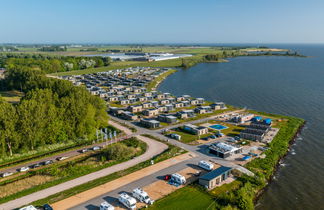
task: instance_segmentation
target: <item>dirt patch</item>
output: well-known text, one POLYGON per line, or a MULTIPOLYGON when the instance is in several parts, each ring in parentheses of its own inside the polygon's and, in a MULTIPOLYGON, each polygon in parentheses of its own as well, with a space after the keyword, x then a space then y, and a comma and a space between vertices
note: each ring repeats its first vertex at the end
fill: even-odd
POLYGON ((0 186, 0 193, 1 191, 0 198, 2 198, 11 195, 23 190, 42 184, 55 179, 55 177, 51 176, 40 175, 37 175, 30 177, 19 180, 12 183, 7 184, 2 186, 0 186))

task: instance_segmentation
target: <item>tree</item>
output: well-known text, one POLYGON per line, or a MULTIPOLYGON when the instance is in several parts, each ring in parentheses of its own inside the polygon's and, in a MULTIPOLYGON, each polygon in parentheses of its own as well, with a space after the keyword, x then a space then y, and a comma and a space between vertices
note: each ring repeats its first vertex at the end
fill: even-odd
POLYGON ((13 105, 6 102, 0 97, 0 114, 1 112, 0 119, 0 137, 1 151, 2 155, 6 154, 8 152, 11 157, 13 155, 13 151, 17 145, 17 138, 18 136, 16 130, 16 123, 18 118, 17 115, 15 107, 13 105))
POLYGON ((136 151, 135 149, 131 147, 127 147, 127 146, 123 144, 119 144, 117 143, 112 145, 106 149, 105 154, 107 157, 107 159, 114 160, 119 160, 128 159, 133 156, 135 155, 136 151))

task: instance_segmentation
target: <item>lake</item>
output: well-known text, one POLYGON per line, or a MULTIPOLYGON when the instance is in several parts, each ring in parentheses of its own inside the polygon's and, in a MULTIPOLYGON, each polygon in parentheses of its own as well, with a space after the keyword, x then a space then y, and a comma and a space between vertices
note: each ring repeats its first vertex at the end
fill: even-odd
POLYGON ((260 199, 255 208, 260 209, 319 209, 324 206, 324 172, 324 99, 324 45, 275 45, 269 47, 278 47, 296 50, 300 53, 312 57, 306 58, 301 58, 277 56, 240 57, 230 59, 228 63, 203 63, 186 70, 181 70, 170 76, 159 86, 158 90, 176 95, 188 94, 194 97, 203 97, 207 100, 214 101, 221 101, 234 105, 262 111, 286 115, 291 115, 303 118, 308 122, 279 169, 275 175, 274 179, 260 199))

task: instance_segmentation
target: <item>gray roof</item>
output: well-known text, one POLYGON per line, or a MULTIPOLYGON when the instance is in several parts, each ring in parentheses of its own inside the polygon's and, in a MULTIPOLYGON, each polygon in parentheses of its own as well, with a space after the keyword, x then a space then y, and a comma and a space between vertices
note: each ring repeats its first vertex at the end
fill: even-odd
POLYGON ((200 179, 206 180, 208 181, 212 180, 221 175, 227 172, 228 171, 232 170, 232 168, 223 166, 220 167, 200 177, 200 179))

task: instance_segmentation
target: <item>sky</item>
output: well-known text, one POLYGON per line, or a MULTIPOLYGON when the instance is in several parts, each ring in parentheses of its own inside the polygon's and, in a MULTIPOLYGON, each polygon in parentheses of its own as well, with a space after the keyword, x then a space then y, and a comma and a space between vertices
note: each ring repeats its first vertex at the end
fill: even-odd
POLYGON ((324 0, 158 0, 30 0, 0 0, 0 43, 109 43, 113 44, 124 43, 250 43, 324 43, 324 0))

